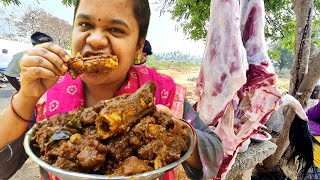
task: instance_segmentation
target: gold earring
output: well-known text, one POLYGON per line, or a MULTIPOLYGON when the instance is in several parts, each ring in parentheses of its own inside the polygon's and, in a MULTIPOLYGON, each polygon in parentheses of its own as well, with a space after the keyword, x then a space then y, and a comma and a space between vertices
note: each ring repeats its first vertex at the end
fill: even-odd
POLYGON ((137 65, 141 64, 141 60, 142 56, 140 53, 138 53, 135 60, 134 64, 137 65))

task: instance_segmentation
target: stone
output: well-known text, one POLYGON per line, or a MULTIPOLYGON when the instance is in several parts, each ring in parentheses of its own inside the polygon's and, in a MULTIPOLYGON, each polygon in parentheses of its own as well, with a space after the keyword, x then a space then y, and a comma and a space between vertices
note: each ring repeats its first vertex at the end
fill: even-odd
POLYGON ((281 107, 278 110, 273 112, 270 117, 268 121, 265 125, 270 128, 274 131, 279 133, 283 130, 282 129, 284 122, 283 109, 285 108, 281 107))
POLYGON ((240 179, 243 180, 249 178, 247 177, 251 177, 253 169, 257 166, 256 165, 260 163, 265 159, 271 155, 275 153, 277 146, 276 144, 271 142, 272 141, 264 141, 266 142, 258 143, 252 142, 249 146, 248 150, 246 152, 238 154, 236 158, 235 162, 228 173, 226 177, 226 180, 240 179))

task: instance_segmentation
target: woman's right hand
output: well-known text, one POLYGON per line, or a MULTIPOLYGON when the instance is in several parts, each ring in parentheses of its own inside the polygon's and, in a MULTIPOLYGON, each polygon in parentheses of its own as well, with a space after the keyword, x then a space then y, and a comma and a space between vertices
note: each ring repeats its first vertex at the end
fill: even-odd
POLYGON ((68 61, 70 57, 64 49, 58 45, 51 42, 40 44, 35 46, 29 50, 26 51, 20 61, 21 77, 21 88, 19 92, 26 97, 35 98, 39 98, 52 86, 58 81, 59 77, 64 75, 67 71, 67 66, 63 64, 68 61))

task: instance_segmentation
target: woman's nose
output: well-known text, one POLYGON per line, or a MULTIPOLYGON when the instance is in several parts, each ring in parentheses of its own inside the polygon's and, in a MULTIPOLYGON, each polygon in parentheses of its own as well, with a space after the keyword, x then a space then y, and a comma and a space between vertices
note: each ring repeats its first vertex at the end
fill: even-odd
POLYGON ((86 41, 93 49, 94 50, 98 50, 106 48, 108 45, 108 40, 107 38, 102 31, 96 30, 94 31, 87 37, 86 41))

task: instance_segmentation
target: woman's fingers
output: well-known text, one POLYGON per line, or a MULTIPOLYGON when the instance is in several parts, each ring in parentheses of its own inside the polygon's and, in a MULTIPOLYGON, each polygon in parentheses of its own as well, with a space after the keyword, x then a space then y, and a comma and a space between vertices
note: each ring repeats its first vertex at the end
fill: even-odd
POLYGON ((56 59, 56 60, 51 59, 49 62, 49 60, 43 57, 39 56, 29 56, 28 59, 28 61, 22 61, 20 62, 21 66, 21 69, 33 67, 41 67, 51 71, 56 75, 61 76, 63 76, 64 72, 64 69, 63 71, 61 66, 60 65, 60 69, 53 63, 51 61, 60 61, 56 59))
POLYGON ((68 68, 63 64, 68 61, 68 55, 66 51, 61 47, 53 43, 44 43, 36 46, 26 51, 20 61, 21 77, 21 91, 27 96, 31 96, 39 98, 51 87, 57 82, 59 77, 64 75, 68 68))
POLYGON ((36 46, 38 47, 41 47, 56 54, 58 56, 64 61, 62 62, 68 62, 70 60, 70 56, 68 54, 62 47, 58 45, 53 43, 54 42, 49 42, 45 43, 42 44, 36 46))
POLYGON ((28 67, 32 67, 34 66, 39 67, 43 67, 54 72, 56 74, 60 76, 64 74, 67 70, 68 69, 66 65, 63 64, 68 61, 69 56, 65 50, 61 47, 53 43, 44 43, 39 45, 38 45, 27 51, 26 51, 24 56, 21 60, 20 62, 22 66, 28 67))
POLYGON ((47 69, 43 67, 27 67, 29 68, 25 68, 22 73, 25 74, 24 78, 33 77, 33 78, 36 77, 38 79, 56 79, 60 77, 53 72, 52 71, 47 69))
POLYGON ((156 108, 158 112, 163 113, 164 113, 173 117, 175 116, 173 112, 174 111, 172 111, 166 106, 158 104, 157 106, 156 104, 156 108))

